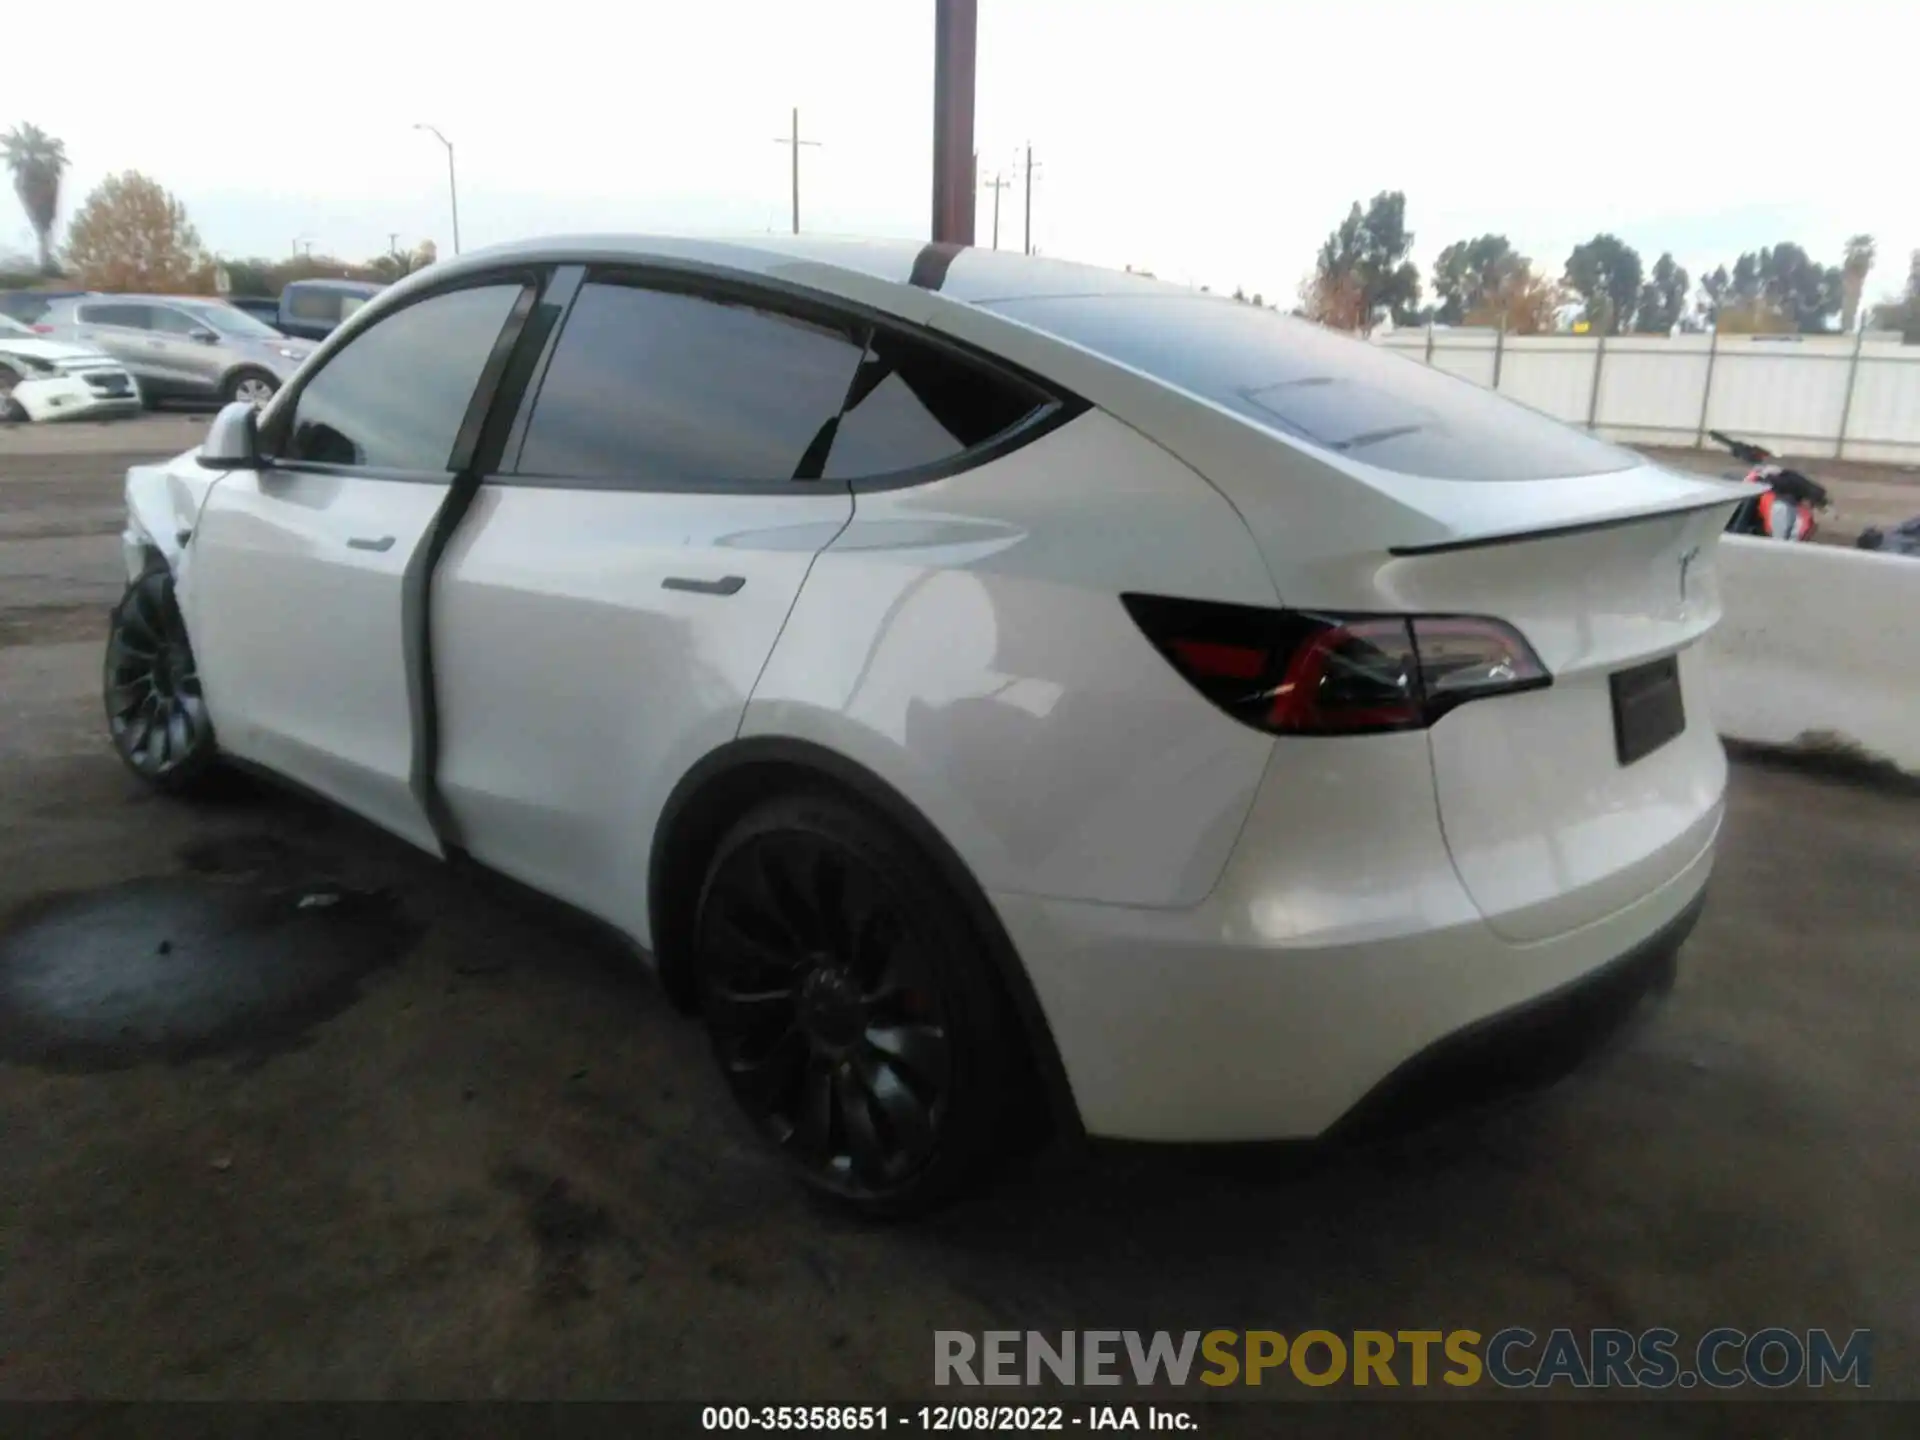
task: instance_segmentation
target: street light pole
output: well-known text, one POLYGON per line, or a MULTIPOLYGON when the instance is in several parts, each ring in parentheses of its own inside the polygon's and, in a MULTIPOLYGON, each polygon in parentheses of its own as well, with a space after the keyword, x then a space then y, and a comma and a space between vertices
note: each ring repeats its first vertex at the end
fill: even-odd
POLYGON ((447 154, 454 254, 459 255, 460 249, 457 191, 455 172, 454 145, 435 126, 418 122, 413 128, 431 133, 445 148, 447 154))

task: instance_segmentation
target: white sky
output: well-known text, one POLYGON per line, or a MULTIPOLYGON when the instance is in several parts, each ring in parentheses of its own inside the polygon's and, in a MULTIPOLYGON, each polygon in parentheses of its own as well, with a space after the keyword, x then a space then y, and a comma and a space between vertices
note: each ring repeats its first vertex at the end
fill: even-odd
MULTIPOLYGON (((1913 99, 1898 62, 1920 39, 1914 0, 1533 0, 1249 0, 980 0, 976 146, 988 171, 1035 145, 1034 243, 1047 253, 1288 298, 1351 200, 1404 188, 1422 272, 1446 242, 1494 229, 1556 273, 1574 242, 1608 228, 1653 257, 1669 247, 1695 275, 1743 250, 1790 238, 1831 264, 1850 233, 1874 233, 1881 257, 1868 294, 1897 289, 1920 238, 1920 188, 1912 180, 1913 99)), ((183 199, 207 246, 226 255, 287 254, 297 238, 349 259, 430 237, 449 252, 444 152, 412 122, 433 121, 457 144, 463 246, 565 230, 764 231, 788 226, 787 118, 798 103, 803 129, 802 223, 808 230, 924 237, 930 220, 933 0, 645 0, 441 6, 361 0, 186 10, 94 0, 86 7, 10 6, 0 67, 0 127, 28 119, 64 139, 72 161, 62 219, 107 172, 143 169, 183 199)), ((0 249, 29 250, 32 236, 11 196, 0 192, 0 249)), ((1002 246, 1020 244, 1019 186, 1002 195, 1002 246)), ((982 188, 977 242, 990 243, 992 193, 982 188)))

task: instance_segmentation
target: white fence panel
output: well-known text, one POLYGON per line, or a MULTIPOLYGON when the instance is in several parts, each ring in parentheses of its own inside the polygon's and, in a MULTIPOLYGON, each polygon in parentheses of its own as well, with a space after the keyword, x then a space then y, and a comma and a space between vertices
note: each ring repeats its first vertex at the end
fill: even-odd
POLYGON ((1837 436, 1852 358, 1849 348, 1820 350, 1783 356, 1755 346, 1723 346, 1717 358, 1707 426, 1751 438, 1771 449, 1793 453, 1821 447, 1830 455, 1837 436))
POLYGON ((1483 385, 1498 385, 1499 392, 1548 414, 1628 443, 1688 445, 1703 442, 1706 429, 1726 430, 1785 454, 1920 464, 1920 346, 1836 336, 1611 336, 1504 337, 1488 329, 1401 330, 1377 337, 1377 343, 1483 385))
POLYGON ((1500 393, 1569 423, 1585 424, 1592 399, 1595 348, 1581 340, 1553 337, 1509 338, 1503 360, 1500 393))
POLYGON ((1435 345, 1431 362, 1435 367, 1485 387, 1494 386, 1497 354, 1495 344, 1469 345, 1455 344, 1435 345))
POLYGON ((1901 443, 1900 437, 1920 435, 1920 346, 1901 348, 1890 353, 1863 352, 1851 404, 1846 445, 1846 457, 1869 461, 1912 462, 1915 458, 1913 447, 1901 443))
POLYGON ((1691 444, 1697 434, 1707 378, 1707 345, 1657 338, 1610 338, 1604 351, 1595 427, 1624 442, 1653 444, 1691 444))

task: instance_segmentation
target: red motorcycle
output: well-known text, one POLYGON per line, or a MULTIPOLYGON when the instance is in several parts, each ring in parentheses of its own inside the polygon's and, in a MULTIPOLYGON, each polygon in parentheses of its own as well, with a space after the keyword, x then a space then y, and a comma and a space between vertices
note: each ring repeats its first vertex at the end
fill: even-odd
POLYGON ((1760 493, 1743 502, 1729 520, 1726 532, 1794 542, 1810 541, 1817 530, 1816 512, 1830 508, 1827 489, 1801 472, 1783 465, 1771 451, 1715 430, 1708 434, 1749 468, 1744 474, 1727 476, 1762 488, 1760 493))

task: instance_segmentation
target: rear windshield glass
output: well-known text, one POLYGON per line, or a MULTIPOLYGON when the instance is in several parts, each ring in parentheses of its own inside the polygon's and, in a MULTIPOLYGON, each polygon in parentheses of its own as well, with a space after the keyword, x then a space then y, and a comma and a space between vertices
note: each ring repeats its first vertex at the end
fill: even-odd
POLYGON ((1371 344, 1261 307, 1207 296, 1103 297, 1003 300, 988 308, 1120 362, 1315 446, 1391 471, 1465 481, 1515 481, 1618 472, 1641 463, 1636 456, 1480 387, 1371 344))

